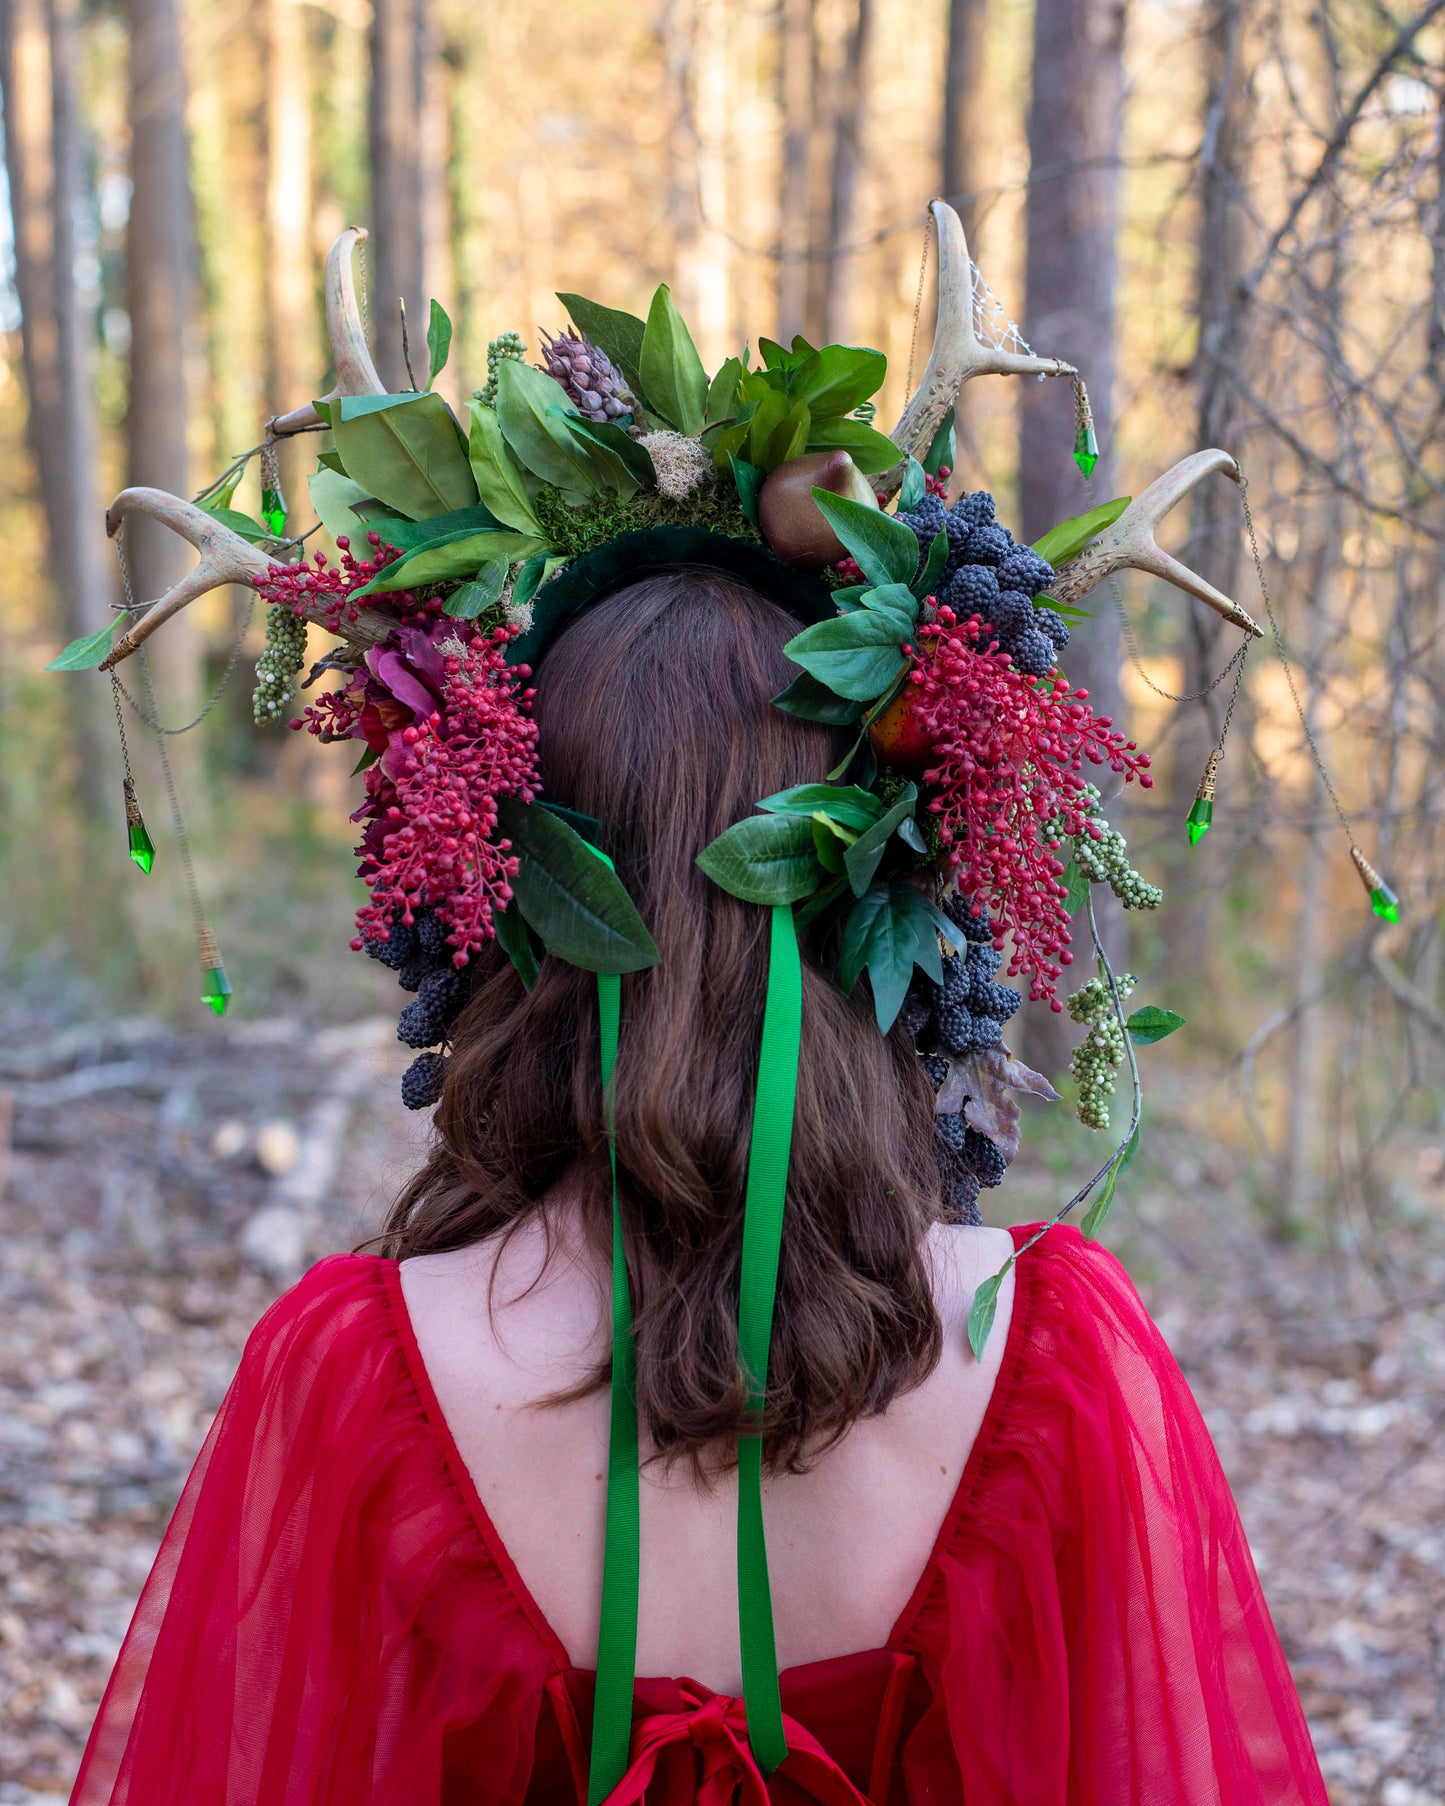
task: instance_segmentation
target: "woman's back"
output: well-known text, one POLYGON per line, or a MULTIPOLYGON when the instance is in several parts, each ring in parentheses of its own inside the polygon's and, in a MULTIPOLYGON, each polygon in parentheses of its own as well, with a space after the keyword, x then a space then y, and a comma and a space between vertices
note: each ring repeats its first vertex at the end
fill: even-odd
MULTIPOLYGON (((529 1590, 578 1667, 592 1668, 597 1648, 604 1526, 608 1399, 602 1392, 548 1407, 541 1402, 586 1380, 606 1344, 605 1275, 576 1228, 554 1212, 556 1253, 543 1272, 543 1225, 530 1221, 496 1258, 497 1243, 404 1261, 401 1286, 431 1382, 479 1495, 529 1590)), ((779 1662, 785 1668, 885 1644, 927 1562, 985 1413, 1006 1342, 1012 1274, 983 1361, 974 1361, 965 1335, 969 1305, 978 1282, 1004 1265, 1013 1244, 1003 1230, 938 1226, 929 1238, 930 1265, 944 1338, 942 1360, 925 1381, 876 1417, 862 1419, 802 1474, 777 1473, 763 1487, 779 1662)), ((736 1599, 736 1468, 700 1484, 687 1462, 643 1472, 638 1674, 689 1676, 730 1695, 741 1690, 736 1599)))

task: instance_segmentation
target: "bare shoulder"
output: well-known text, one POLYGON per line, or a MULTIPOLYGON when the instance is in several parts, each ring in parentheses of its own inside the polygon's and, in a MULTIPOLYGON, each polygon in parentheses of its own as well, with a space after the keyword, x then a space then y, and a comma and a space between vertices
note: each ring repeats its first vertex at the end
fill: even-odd
MULTIPOLYGON (((975 1294, 984 1281, 1004 1269, 1014 1252, 1013 1238, 1007 1230, 989 1227, 939 1224, 930 1233, 927 1245, 936 1303, 943 1326, 946 1349, 955 1346, 960 1336, 967 1347, 967 1322, 975 1294)), ((998 1291, 994 1324, 983 1358, 983 1368, 996 1370, 1001 1361, 1014 1301, 1015 1271, 1011 1264, 998 1291)))

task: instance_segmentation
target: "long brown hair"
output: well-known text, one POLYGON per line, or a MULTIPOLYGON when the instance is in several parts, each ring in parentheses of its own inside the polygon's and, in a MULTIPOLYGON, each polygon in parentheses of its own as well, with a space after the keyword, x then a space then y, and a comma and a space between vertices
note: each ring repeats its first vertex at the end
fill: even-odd
MULTIPOLYGON (((774 790, 821 778, 839 755, 836 732, 783 715, 769 701, 795 674, 781 648, 798 624, 774 603, 716 571, 694 569, 645 579, 592 607, 559 637, 538 674, 536 706, 546 795, 590 815, 662 954, 658 967, 622 978, 622 1033, 615 1082, 619 1186, 634 1299, 640 1420, 659 1456, 722 1461, 747 1418, 736 1325, 743 1199, 767 963, 768 911, 726 895, 695 866, 697 852, 774 790)), ((939 1213, 939 1181, 931 1150, 932 1092, 901 1032, 879 1036, 865 984, 843 997, 826 946, 805 944, 802 1051, 763 1434, 769 1465, 796 1467, 928 1374, 940 1354, 940 1331, 921 1244, 939 1213)), ((397 1258, 466 1246, 521 1223, 564 1178, 579 1195, 586 1233, 604 1256, 611 1248, 611 1197, 600 1081, 595 978, 549 957, 531 993, 491 947, 455 1034, 431 1157, 391 1210, 383 1245, 397 1258)))

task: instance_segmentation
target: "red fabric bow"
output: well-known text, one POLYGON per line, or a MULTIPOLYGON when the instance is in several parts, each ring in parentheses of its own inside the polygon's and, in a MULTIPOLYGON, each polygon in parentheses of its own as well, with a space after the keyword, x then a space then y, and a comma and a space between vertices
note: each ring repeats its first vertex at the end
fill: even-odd
MULTIPOLYGON (((635 1721, 632 1759, 626 1774, 607 1798, 604 1806, 698 1806, 770 1806, 771 1794, 750 1748, 743 1702, 735 1697, 701 1693, 683 1681, 678 1689, 688 1703, 682 1710, 651 1713, 635 1721)), ((779 1773, 791 1783, 791 1793, 817 1802, 817 1806, 870 1806, 813 1735, 793 1719, 783 1715, 789 1756, 779 1773)))

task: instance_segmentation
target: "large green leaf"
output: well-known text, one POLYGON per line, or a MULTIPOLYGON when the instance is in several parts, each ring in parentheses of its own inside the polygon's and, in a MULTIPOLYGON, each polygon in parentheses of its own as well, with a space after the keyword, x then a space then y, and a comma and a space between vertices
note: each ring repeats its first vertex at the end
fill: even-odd
POLYGON ((385 541, 408 553, 425 546, 456 538, 461 535, 503 530, 503 524, 484 506, 477 504, 419 521, 410 521, 397 516, 377 515, 363 508, 367 527, 378 530, 385 541))
POLYGON ((771 435, 763 462, 766 468, 773 470, 802 454, 808 442, 811 424, 810 410, 805 402, 798 401, 790 407, 771 435))
POLYGON ((749 461, 766 470, 774 468, 769 462, 772 445, 788 417, 789 405, 786 396, 779 391, 768 389, 752 403, 747 422, 747 449, 749 461))
POLYGON ((475 580, 464 584, 447 598, 443 605, 443 612, 451 618, 470 620, 476 619, 499 601, 505 586, 510 567, 506 558, 498 558, 480 569, 475 580))
POLYGON ((530 991, 539 975, 542 944, 526 922, 521 909, 514 900, 506 910, 493 914, 497 941, 518 971, 525 989, 530 991))
POLYGON ((899 462, 899 448, 888 437, 862 421, 846 417, 820 421, 815 418, 807 447, 808 451, 846 450, 863 475, 879 475, 891 469, 899 462))
POLYGON ((705 415, 710 424, 728 421, 735 415, 738 404, 738 387, 744 375, 744 366, 740 358, 731 357, 722 364, 710 382, 705 402, 705 415))
POLYGON ((645 323, 632 314, 606 307, 575 294, 559 292, 558 297, 579 330, 614 362, 633 383, 640 383, 640 369, 645 323))
POLYGON ((128 617, 123 614, 90 635, 78 638, 69 643, 44 669, 52 671, 76 671, 98 667, 110 652, 115 628, 127 622, 128 617))
POLYGON ((841 726, 850 725, 857 721, 863 707, 862 703, 839 695, 804 670, 787 688, 772 700, 775 707, 796 717, 841 726))
POLYGON ((308 477, 307 482, 313 508, 333 541, 341 537, 351 538, 366 531, 365 525, 353 510, 353 504, 370 499, 367 491, 352 479, 323 466, 308 477))
POLYGON ((276 543, 285 536, 274 533, 264 524, 245 512, 224 506, 202 504, 203 511, 251 544, 276 543))
POLYGON ((699 854, 697 864, 718 886, 745 901, 770 905, 797 901, 815 891, 824 876, 817 857, 810 818, 785 814, 765 814, 734 824, 699 854))
POLYGON ((611 489, 623 500, 630 500, 642 487, 651 487, 655 481, 655 471, 649 453, 622 428, 610 422, 594 423, 574 414, 565 414, 565 425, 581 443, 594 464, 607 472, 611 489))
POLYGON ((649 409, 663 415, 681 432, 696 436, 705 426, 708 381, 695 344, 672 299, 668 286, 659 285, 650 307, 640 351, 639 373, 645 402, 649 409))
POLYGON ((423 545, 388 565, 364 587, 353 592, 355 599, 373 594, 386 594, 475 575, 482 567, 498 560, 513 561, 530 557, 543 548, 536 538, 503 530, 486 530, 479 532, 461 532, 423 545))
POLYGON ((872 612, 898 618, 910 626, 916 623, 919 613, 920 602, 908 585, 900 583, 873 585, 864 590, 860 598, 862 606, 872 612))
POLYGON ((1126 496, 1114 499, 1082 515, 1064 520, 1053 527, 1031 548, 1047 563, 1057 568, 1076 556, 1085 546, 1119 518, 1128 506, 1131 498, 1126 496))
POLYGON ((344 397, 330 405, 336 446, 348 475, 387 507, 416 520, 473 504, 478 498, 457 424, 440 395, 424 393, 395 396, 344 397))
POLYGON ((514 902, 549 952, 587 971, 612 973, 636 971, 657 964, 659 952, 619 879, 565 822, 549 811, 508 797, 498 800, 499 825, 521 860, 513 885, 514 902))
POLYGON ((1126 1027, 1130 1037, 1136 1045, 1153 1045, 1185 1026, 1186 1019, 1175 1012, 1151 1005, 1136 1011, 1127 1018, 1126 1027))
POLYGON ((872 827, 884 813, 883 803, 875 794, 852 785, 814 784, 795 786, 762 799, 756 807, 766 812, 810 816, 818 810, 859 833, 872 827))
POLYGON ((886 375, 887 358, 876 350, 828 344, 808 357, 793 371, 789 385, 790 398, 807 402, 814 421, 833 420, 845 415, 878 392, 886 375))
POLYGON ((890 839, 905 819, 911 817, 918 795, 915 784, 909 783, 891 808, 877 818, 860 836, 847 851, 845 864, 851 886, 856 896, 862 897, 869 889, 890 839))
POLYGON ((839 982, 846 994, 851 994, 861 971, 867 968, 873 993, 875 1014, 880 1031, 886 1033, 899 1013, 911 979, 918 943, 912 920, 895 908, 893 886, 877 885, 855 902, 844 924, 839 961, 839 982))
POLYGON ((526 469, 561 491, 565 501, 574 506, 584 505, 606 491, 607 484, 594 465, 589 452, 568 428, 565 417, 572 407, 564 391, 552 378, 517 359, 506 359, 499 364, 496 415, 507 445, 526 469))
POLYGON ((475 504, 477 493, 456 423, 441 396, 422 393, 397 396, 344 397, 330 406, 337 449, 349 477, 386 506, 414 520, 475 504))
POLYGON ((541 527, 534 510, 523 471, 506 445, 496 411, 475 398, 469 405, 470 428, 468 450, 470 465, 483 504, 503 523, 521 532, 541 534, 541 527))
POLYGON ((429 373, 427 387, 431 389, 447 362, 453 334, 451 319, 439 302, 432 298, 430 305, 427 339, 429 357, 429 373))
POLYGON ((784 650, 791 659, 837 694, 858 701, 871 702, 884 693, 906 665, 900 648, 907 629, 901 631, 897 619, 862 610, 808 627, 787 644, 784 650))
POLYGON ((840 541, 859 566, 870 585, 911 584, 919 562, 919 540, 907 524, 851 498, 837 495, 815 486, 811 494, 840 541))

